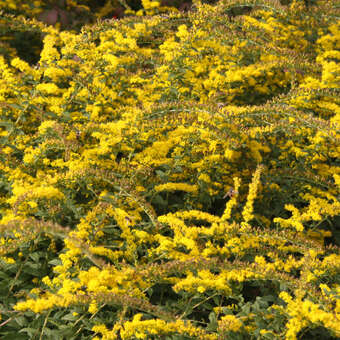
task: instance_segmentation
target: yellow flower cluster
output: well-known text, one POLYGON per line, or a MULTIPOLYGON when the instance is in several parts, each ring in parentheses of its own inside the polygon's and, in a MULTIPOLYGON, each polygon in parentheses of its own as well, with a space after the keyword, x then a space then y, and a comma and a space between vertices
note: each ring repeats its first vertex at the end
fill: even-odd
POLYGON ((184 183, 165 183, 167 184, 156 185, 154 189, 159 192, 160 191, 183 191, 191 193, 197 193, 198 189, 197 185, 192 185, 184 183))
POLYGON ((225 315, 227 316, 223 316, 219 322, 219 328, 223 331, 231 331, 236 332, 243 326, 242 321, 233 315, 225 315))
MULTIPOLYGON (((193 326, 188 322, 186 323, 181 320, 177 320, 176 322, 171 322, 167 323, 163 320, 158 319, 148 320, 142 320, 143 314, 136 314, 132 321, 126 321, 120 329, 120 337, 123 339, 147 339, 151 336, 161 336, 174 334, 178 334, 191 337, 196 339, 209 340, 215 340, 218 338, 214 335, 209 334, 193 326)), ((106 328, 105 325, 97 325, 91 330, 101 334, 103 340, 116 338, 116 335, 118 328, 111 331, 106 328)))
POLYGON ((334 313, 318 305, 314 303, 308 299, 303 299, 303 293, 300 291, 295 292, 298 298, 294 299, 287 293, 283 292, 279 295, 287 304, 286 308, 286 312, 289 316, 289 320, 287 324, 287 329, 286 338, 290 340, 296 340, 299 332, 310 324, 322 324, 325 328, 333 330, 336 334, 340 334, 339 319, 339 313, 334 313))
MULTIPOLYGON (((167 336, 204 339, 245 338, 295 338, 320 326, 333 336, 339 335, 339 255, 337 230, 340 207, 339 89, 340 85, 339 22, 333 2, 322 0, 310 8, 295 0, 288 6, 263 0, 243 6, 224 0, 211 5, 195 1, 192 12, 173 11, 159 16, 166 10, 160 1, 142 0, 143 10, 120 20, 100 21, 77 32, 35 27, 44 33, 39 65, 31 65, 17 57, 10 60, 0 56, 0 139, 4 146, 0 151, 0 270, 13 275, 13 266, 18 266, 18 278, 23 271, 35 285, 17 294, 10 288, 16 311, 31 318, 29 311, 45 316, 41 336, 54 314, 46 311, 58 310, 63 327, 97 339, 159 339, 167 336), (39 265, 43 262, 49 273, 39 276, 39 265), (45 261, 42 248, 49 255, 58 253, 53 260, 45 261)), ((27 281, 14 278, 14 288, 27 281)), ((13 9, 19 1, 8 1, 13 9)))

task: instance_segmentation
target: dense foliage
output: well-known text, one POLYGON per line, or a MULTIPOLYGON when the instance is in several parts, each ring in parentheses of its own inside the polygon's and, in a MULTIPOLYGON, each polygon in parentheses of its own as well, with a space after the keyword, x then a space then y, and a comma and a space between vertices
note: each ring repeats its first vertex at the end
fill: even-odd
MULTIPOLYGON (((339 8, 334 1, 221 0, 213 4, 194 1, 190 11, 179 11, 150 0, 142 0, 143 9, 130 9, 121 20, 100 20, 79 30, 62 30, 60 26, 48 26, 34 19, 34 11, 41 12, 40 0, 19 15, 2 5, 22 2, 1 0, 0 27, 17 32, 29 32, 38 40, 39 60, 23 59, 14 45, 4 44, 0 73, 0 338, 5 339, 203 339, 335 339, 340 336, 340 229, 340 131, 340 29, 339 8)), ((75 8, 83 2, 66 1, 75 8)))

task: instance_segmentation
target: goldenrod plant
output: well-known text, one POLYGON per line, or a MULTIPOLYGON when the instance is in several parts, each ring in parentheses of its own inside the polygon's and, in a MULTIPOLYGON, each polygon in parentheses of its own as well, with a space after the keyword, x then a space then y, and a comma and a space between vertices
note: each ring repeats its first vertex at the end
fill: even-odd
MULTIPOLYGON (((233 339, 336 339, 340 337, 340 162, 340 23, 339 4, 331 0, 300 1, 248 0, 193 1, 189 11, 179 10, 159 1, 142 1, 140 9, 129 6, 121 19, 100 19, 77 30, 44 24, 32 15, 44 7, 36 0, 30 8, 20 7, 21 1, 0 2, 0 24, 9 23, 13 29, 37 33, 41 39, 41 50, 36 61, 26 60, 13 48, 0 58, 0 335, 0 339, 125 339, 204 340, 233 339), (11 6, 23 9, 22 16, 9 10, 11 6)), ((66 1, 76 7, 81 1, 66 1)))

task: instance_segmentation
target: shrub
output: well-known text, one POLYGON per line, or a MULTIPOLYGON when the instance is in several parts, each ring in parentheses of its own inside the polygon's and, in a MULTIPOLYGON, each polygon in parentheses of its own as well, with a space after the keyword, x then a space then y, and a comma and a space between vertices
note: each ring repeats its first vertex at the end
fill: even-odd
POLYGON ((38 64, 32 65, 16 56, 1 57, 0 103, 1 125, 0 176, 1 274, 0 335, 6 339, 174 339, 294 339, 312 336, 335 338, 339 335, 339 188, 340 184, 339 149, 339 22, 333 1, 321 1, 309 6, 298 0, 286 6, 274 1, 249 2, 224 0, 212 5, 195 1, 190 12, 171 11, 161 14, 147 12, 159 8, 156 2, 144 1, 144 12, 117 20, 101 20, 77 32, 48 27, 34 20, 2 16, 16 27, 43 34, 43 45, 38 64))

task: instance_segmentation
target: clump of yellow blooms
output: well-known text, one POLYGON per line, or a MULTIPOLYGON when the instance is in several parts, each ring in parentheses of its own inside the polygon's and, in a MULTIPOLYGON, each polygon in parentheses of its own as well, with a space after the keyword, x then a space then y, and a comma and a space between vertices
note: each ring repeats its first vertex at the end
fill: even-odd
MULTIPOLYGON (((283 5, 279 1, 261 0, 256 2, 221 0, 212 5, 196 0, 190 12, 172 11, 159 1, 142 0, 143 9, 119 20, 102 20, 82 28, 81 32, 63 31, 20 18, 13 20, 45 34, 39 62, 34 66, 16 56, 9 61, 0 57, 0 185, 0 275, 12 277, 6 296, 12 297, 1 320, 0 339, 13 331, 15 317, 21 325, 30 322, 33 312, 41 324, 36 328, 41 340, 49 332, 56 338, 68 330, 67 336, 92 339, 257 339, 300 339, 303 333, 311 338, 317 333, 340 337, 340 260, 339 249, 340 183, 339 148, 340 100, 340 22, 333 1, 321 0, 310 6, 299 0, 283 5)), ((14 10, 20 1, 11 0, 7 5, 14 10)), ((33 11, 42 4, 35 0, 33 11)))
POLYGON ((243 324, 242 323, 238 318, 233 315, 226 315, 221 318, 219 322, 219 328, 223 331, 228 330, 226 331, 230 331, 237 332, 241 328, 243 324))

